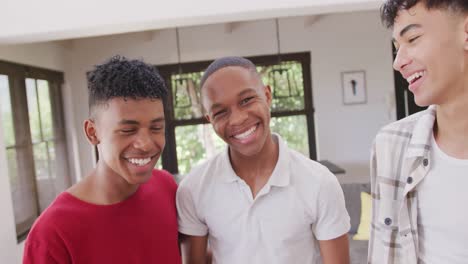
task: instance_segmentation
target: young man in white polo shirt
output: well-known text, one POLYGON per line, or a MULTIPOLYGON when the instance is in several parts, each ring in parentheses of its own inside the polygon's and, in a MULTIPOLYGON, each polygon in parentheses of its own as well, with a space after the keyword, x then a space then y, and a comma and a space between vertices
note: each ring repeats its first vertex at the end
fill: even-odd
POLYGON ((394 44, 397 50, 394 66, 408 81, 410 90, 414 95, 416 104, 430 107, 426 110, 384 127, 377 135, 373 151, 371 177, 373 197, 373 214, 368 264, 397 264, 436 263, 464 264, 468 263, 468 213, 466 209, 468 201, 468 40, 468 0, 387 0, 382 9, 382 18, 393 31, 394 44))
POLYGON ((228 145, 226 150, 191 171, 181 183, 177 193, 177 205, 179 217, 179 232, 185 236, 182 243, 184 261, 191 264, 206 263, 207 247, 208 241, 212 252, 213 263, 230 264, 248 263, 253 264, 277 263, 286 264, 313 264, 317 263, 332 264, 349 264, 349 254, 347 233, 350 227, 350 221, 345 206, 343 194, 337 179, 325 167, 290 149, 278 134, 271 134, 269 125, 272 96, 270 87, 263 84, 254 64, 246 59, 238 57, 227 57, 216 60, 207 68, 201 82, 202 99, 206 114, 215 131, 228 145))

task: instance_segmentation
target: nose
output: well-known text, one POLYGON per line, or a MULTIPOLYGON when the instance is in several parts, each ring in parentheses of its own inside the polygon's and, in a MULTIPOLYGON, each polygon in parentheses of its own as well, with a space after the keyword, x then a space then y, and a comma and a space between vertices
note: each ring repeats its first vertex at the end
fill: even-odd
POLYGON ((141 131, 136 135, 136 137, 134 141, 134 148, 138 149, 144 152, 149 152, 153 149, 154 145, 154 143, 150 133, 149 132, 141 131))
POLYGON ((397 71, 401 72, 405 67, 411 63, 411 61, 410 57, 404 47, 400 47, 397 52, 395 59, 393 63, 393 68, 397 71))
POLYGON ((232 110, 231 111, 230 120, 230 124, 234 126, 243 124, 243 122, 247 119, 248 115, 243 109, 235 108, 232 110))

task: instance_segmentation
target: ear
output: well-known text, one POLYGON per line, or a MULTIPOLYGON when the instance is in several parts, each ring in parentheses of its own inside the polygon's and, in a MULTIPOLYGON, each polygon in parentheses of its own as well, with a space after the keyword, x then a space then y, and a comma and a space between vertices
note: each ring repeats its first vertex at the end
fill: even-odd
POLYGON ((84 122, 84 131, 88 142, 94 146, 98 145, 100 142, 97 135, 97 131, 95 122, 91 119, 86 119, 84 122))
POLYGON ((272 101, 272 96, 271 89, 270 85, 265 85, 264 87, 264 91, 266 99, 267 102, 269 107, 271 107, 272 101))
POLYGON ((464 21, 464 47, 465 51, 468 51, 468 15, 467 15, 464 21))
POLYGON ((207 114, 204 116, 207 121, 211 123, 210 116, 207 114))

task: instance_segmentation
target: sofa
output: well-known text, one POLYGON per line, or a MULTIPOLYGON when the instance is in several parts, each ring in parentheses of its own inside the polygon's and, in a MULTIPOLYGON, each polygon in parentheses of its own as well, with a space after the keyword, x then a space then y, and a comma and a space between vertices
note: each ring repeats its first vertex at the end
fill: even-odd
POLYGON ((359 226, 361 215, 361 192, 365 192, 370 193, 370 183, 342 183, 341 186, 343 190, 344 195, 346 204, 346 208, 350 216, 351 224, 349 235, 350 254, 351 264, 362 264, 367 263, 368 241, 352 240, 353 236, 357 233, 357 230, 359 226))

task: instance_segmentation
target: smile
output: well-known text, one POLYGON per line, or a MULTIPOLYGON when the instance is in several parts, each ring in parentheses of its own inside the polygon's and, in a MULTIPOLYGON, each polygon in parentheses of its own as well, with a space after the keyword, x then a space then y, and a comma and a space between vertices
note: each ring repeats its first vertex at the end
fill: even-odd
POLYGON ((257 129, 257 125, 255 125, 246 131, 240 134, 234 135, 232 136, 236 139, 237 139, 241 140, 246 138, 253 134, 256 130, 257 129))
POLYGON ((127 161, 135 165, 140 166, 144 166, 151 162, 151 161, 156 155, 155 156, 144 158, 126 158, 127 161))
POLYGON ((406 79, 410 85, 411 84, 413 83, 420 78, 425 75, 426 72, 424 71, 419 71, 421 72, 417 72, 413 74, 406 79))

